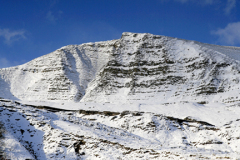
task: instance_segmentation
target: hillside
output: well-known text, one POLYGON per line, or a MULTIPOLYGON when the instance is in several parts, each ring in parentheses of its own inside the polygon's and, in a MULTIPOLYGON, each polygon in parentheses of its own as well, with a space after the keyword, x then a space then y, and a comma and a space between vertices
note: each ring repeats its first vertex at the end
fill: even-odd
POLYGON ((209 102, 217 102, 226 103, 239 101, 239 82, 240 68, 239 61, 240 49, 235 47, 227 47, 204 44, 197 42, 184 40, 162 36, 147 34, 123 33, 121 39, 111 41, 81 44, 63 47, 51 53, 35 59, 25 64, 10 68, 0 69, 0 80, 1 88, 0 97, 14 99, 36 101, 49 101, 56 100, 65 101, 86 102, 90 101, 94 102, 127 103, 137 102, 144 103, 156 102, 163 103, 186 101, 205 103, 209 102))
POLYGON ((80 45, 72 45, 61 48, 51 53, 35 59, 25 64, 18 66, 4 69, 0 69, 0 80, 1 88, 5 90, 0 93, 0 97, 9 98, 13 98, 23 100, 45 100, 43 101, 52 100, 56 100, 79 101, 84 95, 88 84, 91 80, 95 78, 95 74, 106 64, 109 58, 109 54, 113 49, 113 45, 115 41, 110 41, 108 42, 91 43, 80 45))
POLYGON ((240 111, 240 83, 240 48, 214 45, 145 33, 141 34, 125 32, 120 39, 109 41, 66 46, 22 65, 14 67, 0 69, 0 109, 1 139, 0 158, 4 152, 4 158, 17 159, 35 159, 39 160, 54 159, 84 159, 88 160, 97 159, 221 159, 240 159, 240 121, 239 117, 240 111))

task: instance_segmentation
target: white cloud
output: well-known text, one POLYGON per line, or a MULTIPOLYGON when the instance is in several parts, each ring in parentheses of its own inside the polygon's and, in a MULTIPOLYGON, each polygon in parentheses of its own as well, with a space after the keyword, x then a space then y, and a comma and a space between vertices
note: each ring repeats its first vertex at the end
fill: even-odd
POLYGON ((237 22, 233 23, 229 23, 225 28, 216 30, 217 31, 212 31, 211 34, 219 36, 219 41, 221 44, 228 45, 239 45, 240 43, 240 22, 237 22))
POLYGON ((236 0, 228 0, 227 3, 227 5, 225 9, 225 14, 229 15, 231 13, 232 9, 236 7, 236 0))
POLYGON ((23 39, 27 38, 25 36, 25 32, 24 30, 12 31, 8 30, 10 29, 0 29, 0 37, 4 37, 5 41, 5 43, 10 45, 12 43, 15 41, 18 41, 19 39, 23 39))

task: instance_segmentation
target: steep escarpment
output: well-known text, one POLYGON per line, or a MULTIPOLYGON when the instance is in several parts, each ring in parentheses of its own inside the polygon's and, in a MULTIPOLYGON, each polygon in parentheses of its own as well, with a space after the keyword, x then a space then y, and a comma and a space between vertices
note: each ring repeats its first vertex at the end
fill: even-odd
POLYGON ((205 44, 197 42, 149 34, 123 33, 121 39, 110 41, 66 46, 51 53, 33 60, 23 65, 0 70, 0 82, 1 86, 0 97, 12 99, 45 101, 52 100, 75 101, 87 102, 134 103, 169 103, 185 101, 189 101, 201 103, 215 102, 226 103, 238 102, 240 99, 237 95, 240 93, 239 85, 240 75, 240 49, 236 47, 228 47, 205 44))
POLYGON ((227 55, 232 52, 240 54, 240 50, 235 48, 235 50, 228 49, 221 53, 218 51, 214 50, 213 46, 196 42, 176 39, 163 36, 159 36, 148 34, 142 34, 124 33, 121 39, 117 43, 116 51, 112 54, 108 63, 98 74, 97 78, 91 83, 82 101, 126 102, 139 102, 146 103, 156 102, 163 103, 181 101, 191 101, 205 103, 210 101, 229 102, 239 101, 239 97, 234 96, 240 93, 239 86, 240 71, 239 62, 227 55))

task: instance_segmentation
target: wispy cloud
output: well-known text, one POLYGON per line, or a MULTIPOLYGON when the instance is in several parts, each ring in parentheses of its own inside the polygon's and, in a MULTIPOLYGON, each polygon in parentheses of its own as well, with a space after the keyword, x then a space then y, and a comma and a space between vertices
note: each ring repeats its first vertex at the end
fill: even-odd
POLYGON ((6 68, 12 66, 14 66, 5 58, 0 58, 0 68, 6 68))
POLYGON ((236 0, 228 0, 227 3, 227 5, 225 9, 225 14, 229 15, 231 13, 232 9, 236 7, 236 0))
POLYGON ((240 45, 240 22, 237 22, 233 23, 229 23, 225 28, 216 30, 217 31, 212 31, 211 34, 216 35, 220 38, 218 40, 221 44, 226 45, 240 45))
POLYGON ((217 1, 215 0, 216 1, 212 0, 204 0, 204 3, 207 4, 212 4, 217 1))
MULTIPOLYGON (((222 3, 218 3, 222 1, 218 0, 162 0, 162 2, 167 2, 172 1, 179 2, 183 4, 190 2, 193 3, 207 5, 212 5, 214 4, 219 5, 222 3)), ((236 6, 236 2, 238 1, 235 0, 226 0, 226 4, 223 8, 225 15, 229 15, 236 6)))
POLYGON ((61 16, 63 13, 62 11, 58 11, 55 15, 52 11, 49 11, 46 16, 46 19, 50 21, 51 23, 55 23, 61 16))
POLYGON ((209 4, 209 5, 214 3, 216 0, 215 1, 213 0, 199 0, 201 1, 197 0, 175 0, 175 1, 183 3, 189 2, 193 2, 205 4, 209 4))
POLYGON ((58 2, 60 0, 50 0, 50 7, 51 7, 55 6, 58 2))
POLYGON ((52 21, 54 24, 57 19, 52 13, 50 10, 47 14, 46 19, 47 17, 47 21, 48 19, 51 23, 52 21))
POLYGON ((7 59, 3 57, 0 57, 0 68, 4 68, 20 65, 26 63, 26 60, 14 61, 10 61, 7 59))
POLYGON ((0 29, 0 37, 2 37, 6 40, 4 42, 9 45, 13 43, 15 41, 17 41, 21 39, 26 39, 25 32, 24 30, 11 31, 7 28, 5 29, 0 29))
POLYGON ((188 2, 188 0, 174 0, 182 3, 184 3, 188 2))

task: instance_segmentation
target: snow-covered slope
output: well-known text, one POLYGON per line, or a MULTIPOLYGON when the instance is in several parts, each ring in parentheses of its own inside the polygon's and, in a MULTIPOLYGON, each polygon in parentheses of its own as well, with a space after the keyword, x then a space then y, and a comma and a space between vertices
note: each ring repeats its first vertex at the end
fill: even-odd
POLYGON ((79 101, 85 93, 88 84, 91 80, 95 78, 95 74, 106 64, 109 58, 109 52, 112 52, 115 41, 108 41, 106 42, 90 43, 79 45, 72 45, 61 48, 51 53, 35 59, 25 64, 15 67, 0 69, 0 87, 2 91, 0 91, 0 97, 8 98, 12 99, 14 95, 15 99, 28 100, 56 100, 79 101))
POLYGON ((236 47, 227 47, 205 44, 197 42, 149 34, 139 34, 126 32, 122 34, 121 39, 110 41, 67 46, 20 66, 10 68, 0 69, 0 97, 13 99, 45 101, 50 100, 79 101, 84 102, 88 101, 99 102, 122 103, 152 103, 170 103, 182 101, 189 101, 202 103, 215 102, 227 103, 234 102, 238 102, 240 98, 239 80, 240 76, 240 49, 236 47))
POLYGON ((240 48, 220 46, 149 34, 127 33, 122 34, 121 39, 109 41, 66 46, 46 55, 19 66, 0 69, 0 110, 0 122, 4 126, 0 131, 6 130, 5 135, 0 132, 0 158, 21 159, 36 159, 40 160, 53 159, 149 159, 240 159, 240 102, 240 48))
MULTIPOLYGON (((27 159, 31 156, 38 160, 54 159, 59 160, 65 159, 72 160, 83 159, 90 160, 97 159, 101 160, 134 159, 142 160, 155 159, 167 160, 172 159, 240 159, 240 130, 239 126, 240 120, 235 117, 227 117, 233 120, 218 126, 216 126, 210 123, 193 118, 190 116, 183 118, 179 118, 166 115, 152 112, 126 111, 121 111, 121 108, 116 111, 107 111, 95 110, 93 105, 87 104, 90 109, 72 110, 62 110, 45 106, 38 106, 22 104, 18 102, 0 99, 0 116, 5 126, 12 138, 15 142, 11 145, 5 140, 7 153, 6 158, 13 158, 21 155, 21 159, 27 159), (27 152, 21 149, 21 153, 17 152, 17 148, 26 148, 27 152), (19 147, 12 146, 18 141, 20 142, 19 147)), ((214 119, 214 117, 209 117, 208 116, 214 116, 218 114, 211 107, 204 110, 204 106, 192 106, 189 104, 184 104, 191 107, 192 109, 184 111, 188 115, 194 114, 192 110, 198 111, 203 110, 208 114, 200 116, 208 119, 214 119), (211 115, 209 109, 213 111, 211 115)), ((231 108, 222 118, 225 118, 235 112, 240 113, 238 109, 231 108)), ((217 108, 222 112, 228 108, 222 106, 217 108)), ((171 107, 164 110, 170 111, 171 107)), ((80 103, 81 107, 86 105, 80 103)), ((105 110, 106 108, 97 107, 105 110)))
POLYGON ((167 37, 148 34, 140 34, 124 33, 121 39, 117 41, 118 46, 114 54, 110 59, 106 66, 99 72, 95 80, 90 83, 85 96, 83 97, 82 101, 122 102, 127 102, 152 103, 170 103, 182 101, 190 101, 203 103, 212 102, 219 102, 223 103, 239 101, 240 97, 236 96, 240 93, 239 87, 240 69, 239 56, 240 58, 240 48, 231 48, 202 44, 198 42, 175 39, 167 37), (220 52, 222 48, 223 52, 220 52))

